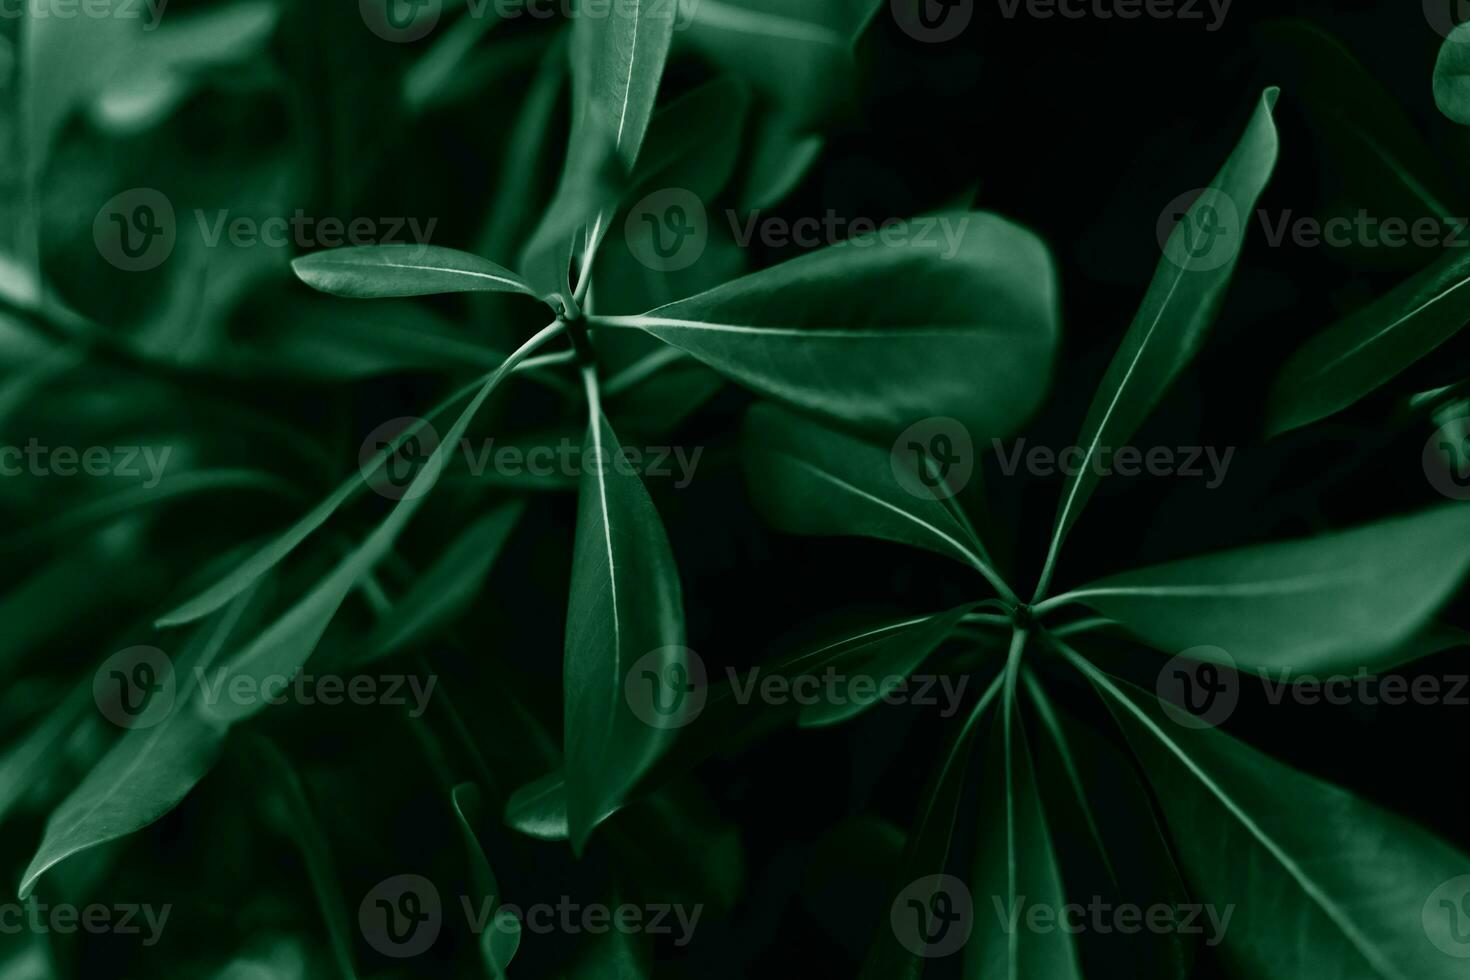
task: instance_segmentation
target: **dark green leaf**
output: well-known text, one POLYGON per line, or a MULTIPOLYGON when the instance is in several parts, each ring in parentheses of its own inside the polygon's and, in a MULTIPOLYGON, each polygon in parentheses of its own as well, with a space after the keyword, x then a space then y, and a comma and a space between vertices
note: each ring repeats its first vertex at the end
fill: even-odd
POLYGON ((295 259, 291 265, 298 277, 314 288, 333 295, 351 298, 408 297, 461 292, 509 292, 532 293, 528 284, 514 273, 494 263, 471 254, 437 246, 403 244, 351 247, 318 252, 295 259))

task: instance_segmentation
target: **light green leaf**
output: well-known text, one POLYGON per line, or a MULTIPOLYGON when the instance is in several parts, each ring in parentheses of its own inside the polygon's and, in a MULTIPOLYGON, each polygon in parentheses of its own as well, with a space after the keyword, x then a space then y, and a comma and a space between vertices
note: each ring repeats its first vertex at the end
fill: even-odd
POLYGON ((678 572, 659 516, 639 476, 611 462, 621 448, 597 401, 594 379, 589 379, 590 422, 588 442, 601 465, 589 465, 582 476, 565 644, 565 762, 567 811, 572 845, 579 851, 603 813, 616 805, 664 750, 674 732, 638 717, 624 689, 633 668, 676 682, 688 672, 683 642, 683 619, 678 572))
POLYGON ((867 536, 898 542, 945 555, 980 571, 993 582, 999 582, 990 557, 953 499, 927 492, 911 454, 889 452, 773 406, 757 405, 750 411, 741 437, 748 491, 763 516, 781 530, 801 534, 867 536), (907 467, 903 484, 894 470, 899 466, 907 467))
POLYGON ((1437 890, 1470 867, 1470 857, 1444 844, 1412 823, 1285 765, 1216 729, 1191 729, 1171 723, 1152 694, 1112 680, 1073 651, 1065 654, 1089 679, 1117 718, 1160 800, 1188 881, 1221 921, 1229 913, 1219 952, 1230 975, 1293 980, 1304 976, 1328 980, 1459 980, 1465 962, 1441 951, 1446 947, 1464 949, 1451 935, 1460 909, 1432 905, 1437 890))
POLYGON ((575 100, 580 117, 572 136, 574 149, 581 141, 604 142, 607 150, 621 162, 624 172, 631 173, 637 160, 653 111, 677 15, 677 4, 647 0, 615 0, 603 4, 592 0, 579 0, 572 28, 571 53, 575 100))
POLYGON ((1339 412, 1378 388, 1458 333, 1470 317, 1470 290, 1463 289, 1470 281, 1470 255, 1453 249, 1422 272, 1312 338, 1287 361, 1274 385, 1270 400, 1268 430, 1274 434, 1302 426, 1339 412))
POLYGON ((1035 235, 992 214, 949 214, 911 225, 909 236, 863 235, 638 316, 591 317, 594 326, 642 329, 701 360, 737 382, 778 401, 891 442, 906 426, 933 416, 950 416, 962 422, 976 442, 1012 432, 1037 406, 1047 386, 1058 330, 1057 294, 1051 257, 1035 235))
POLYGON ((1099 450, 1124 446, 1198 350, 1220 306, 1238 260, 1250 218, 1274 168, 1278 152, 1278 138, 1272 114, 1279 92, 1271 87, 1264 92, 1239 143, 1216 177, 1175 226, 1141 307, 1100 384, 1082 428, 1083 459, 1069 473, 1057 513, 1056 525, 1036 597, 1044 596, 1062 543, 1100 480, 1092 461, 1099 450))
POLYGON ((461 292, 532 292, 528 284, 516 274, 490 261, 465 252, 431 245, 401 244, 340 248, 310 254, 293 260, 292 268, 303 282, 325 293, 350 298, 408 297, 461 292))
POLYGON ((364 647, 370 652, 358 665, 390 654, 416 641, 424 635, 462 612, 475 598, 507 539, 523 513, 524 503, 518 500, 497 506, 469 526, 428 570, 416 578, 412 586, 377 628, 364 647))
POLYGON ((1314 538, 1261 545, 1177 561, 1103 578, 1064 597, 1081 602, 1116 620, 1153 647, 1173 655, 1198 645, 1223 648, 1242 668, 1255 671, 1351 671, 1360 666, 1390 666, 1383 658, 1419 630, 1454 590, 1470 565, 1470 507, 1454 504, 1314 538))

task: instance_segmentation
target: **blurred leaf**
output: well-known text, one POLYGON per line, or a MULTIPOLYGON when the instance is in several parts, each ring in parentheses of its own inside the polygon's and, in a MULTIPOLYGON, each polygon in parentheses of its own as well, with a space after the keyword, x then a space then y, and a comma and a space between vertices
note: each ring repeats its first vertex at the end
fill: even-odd
POLYGON ((1433 89, 1436 105, 1445 116, 1460 124, 1470 125, 1470 25, 1460 24, 1444 39, 1433 72, 1433 89))
POLYGON ((475 829, 481 819, 481 795, 474 783, 463 783, 453 788, 452 801, 468 854, 472 880, 478 893, 478 901, 485 904, 478 909, 486 914, 486 927, 479 938, 487 974, 502 980, 519 947, 521 936, 520 919, 507 912, 502 915, 503 896, 475 829))

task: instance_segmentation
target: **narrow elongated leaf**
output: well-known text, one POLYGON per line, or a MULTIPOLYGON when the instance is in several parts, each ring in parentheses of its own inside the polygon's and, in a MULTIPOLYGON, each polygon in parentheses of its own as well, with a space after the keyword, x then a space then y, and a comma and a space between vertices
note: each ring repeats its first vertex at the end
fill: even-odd
POLYGON ((565 645, 565 760, 567 812, 572 843, 579 851, 602 814, 618 803, 666 747, 673 732, 635 714, 627 688, 631 671, 651 672, 659 685, 689 677, 683 642, 683 616, 678 573, 659 515, 637 475, 610 463, 621 448, 594 395, 588 440, 601 465, 591 465, 582 474, 565 645))
POLYGON ((366 645, 371 660, 390 654, 413 642, 463 610, 475 597, 524 509, 523 501, 514 501, 499 506, 483 516, 463 532, 445 552, 412 586, 382 622, 366 645))
POLYGON ((41 843, 21 879, 20 896, 24 901, 47 870, 79 852, 136 832, 171 811, 214 766, 226 729, 197 710, 193 697, 201 677, 235 630, 251 599, 248 592, 219 614, 216 621, 204 625, 174 665, 179 682, 174 694, 175 704, 169 716, 157 725, 130 729, 50 815, 41 843))
POLYGON ((1171 723, 1153 695, 1108 677, 1070 650, 1067 656, 1088 677, 1113 712, 1157 793, 1188 879, 1205 902, 1225 940, 1218 948, 1231 975, 1271 978, 1313 977, 1322 980, 1450 980, 1463 976, 1463 961, 1441 951, 1463 947, 1452 931, 1464 926, 1450 900, 1431 907, 1436 889, 1465 870, 1470 858, 1404 819, 1276 761, 1216 729, 1191 729, 1171 723))
POLYGON ((483 904, 478 911, 485 915, 485 928, 480 937, 480 947, 488 976, 504 980, 507 968, 518 950, 521 938, 520 919, 508 913, 502 915, 500 907, 504 899, 476 830, 481 818, 481 793, 473 783, 462 783, 452 790, 452 801, 468 854, 472 880, 478 893, 476 901, 483 904))
POLYGON ((1470 313, 1470 255, 1454 249, 1420 273, 1311 339, 1289 359, 1272 388, 1268 427, 1273 434, 1303 426, 1347 408, 1417 362, 1464 328, 1470 313))
POLYGON ((895 686, 909 677, 925 659, 947 639, 970 607, 966 605, 945 612, 885 623, 842 636, 782 662, 775 670, 784 677, 820 676, 830 670, 845 679, 850 688, 836 700, 802 705, 797 722, 803 727, 820 727, 841 723, 862 713, 881 701, 895 686), (859 678, 871 682, 872 696, 859 696, 850 685, 859 678))
POLYGON ((1028 918, 1039 908, 1062 924, 1067 902, 1023 729, 1013 710, 996 719, 990 738, 984 770, 974 874, 970 885, 975 906, 975 930, 965 948, 966 976, 1020 980, 1081 980, 1075 941, 1066 928, 1033 929, 1028 918))
MULTIPOLYGON (((910 915, 910 909, 922 917, 940 902, 953 903, 954 895, 945 898, 944 880, 937 877, 949 873, 956 829, 977 728, 981 719, 1002 689, 1003 675, 989 686, 948 748, 927 787, 905 849, 898 881, 899 889, 894 898, 896 915, 910 915)), ((896 930, 879 926, 860 974, 861 980, 884 980, 918 978, 923 974, 926 958, 911 942, 902 942, 896 930)), ((923 940, 926 922, 920 920, 918 938, 923 940)))
POLYGON ((343 506, 364 491, 369 478, 408 440, 464 397, 480 389, 486 383, 483 377, 457 391, 426 414, 421 421, 404 429, 368 463, 355 472, 329 496, 290 527, 262 547, 215 584, 158 619, 155 625, 162 628, 184 625, 218 610, 281 562, 343 506))
MULTIPOLYGON (((853 437, 823 427, 800 416, 769 406, 757 405, 748 415, 742 438, 747 485, 755 504, 769 521, 781 530, 801 534, 866 536, 899 542, 943 554, 994 576, 988 553, 960 512, 934 496, 920 496, 899 483, 892 454, 853 437)), ((922 487, 915 466, 911 486, 922 487)))
POLYGON ((733 380, 778 401, 891 441, 906 426, 933 416, 951 416, 965 425, 976 442, 1011 432, 1033 411, 1047 387, 1058 330, 1057 296, 1052 261, 1043 244, 1029 232, 994 215, 973 212, 916 220, 907 238, 866 234, 642 315, 592 318, 600 326, 641 329, 709 364, 733 380))
MULTIPOLYGON (((495 372, 490 375, 422 467, 392 511, 376 528, 309 592, 224 666, 222 684, 239 675, 252 678, 257 690, 273 690, 278 678, 291 678, 309 658, 350 591, 393 549, 396 541, 428 495, 486 399, 519 362, 562 329, 560 324, 551 324, 526 343, 495 372)), ((263 698, 211 705, 212 713, 233 723, 257 713, 270 703, 263 698)))
POLYGON ((349 247, 313 253, 293 260, 292 268, 303 282, 322 292, 349 298, 370 298, 409 297, 448 293, 475 292, 507 292, 532 293, 529 285, 518 275, 490 261, 468 253, 437 246, 410 244, 349 247))
POLYGON ((1470 568, 1470 507, 1453 504, 1315 538, 1256 546, 1163 564, 1104 578, 1069 594, 1119 622, 1161 652, 1176 653, 1199 645, 1223 648, 1241 667, 1252 670, 1346 671, 1380 661, 1427 623, 1470 568))
POLYGON ((317 819, 300 778, 286 756, 268 739, 256 738, 252 744, 262 764, 264 786, 259 798, 267 817, 279 832, 295 843, 299 850, 324 920, 337 970, 344 980, 356 980, 357 976, 352 959, 352 930, 331 855, 330 845, 317 819))
POLYGON ((1048 585, 1058 550, 1100 479, 1091 460, 1102 449, 1124 445, 1197 352, 1220 306, 1239 257, 1247 223, 1275 166, 1279 144, 1272 114, 1279 90, 1267 88, 1234 151, 1204 193, 1195 201, 1173 229, 1145 298, 1093 398, 1078 444, 1085 448, 1081 463, 1070 471, 1061 499, 1040 592, 1048 585))

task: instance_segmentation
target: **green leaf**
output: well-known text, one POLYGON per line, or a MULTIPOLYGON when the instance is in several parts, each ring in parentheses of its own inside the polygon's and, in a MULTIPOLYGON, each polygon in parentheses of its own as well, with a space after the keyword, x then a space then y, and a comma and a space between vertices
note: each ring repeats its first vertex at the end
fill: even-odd
POLYGON ((843 635, 781 662, 773 671, 784 677, 820 676, 831 668, 850 683, 864 677, 871 682, 874 692, 871 697, 858 698, 855 694, 837 703, 819 703, 802 705, 798 719, 800 727, 823 727, 847 721, 874 706, 898 684, 909 677, 925 659, 947 639, 971 606, 967 604, 944 612, 887 622, 843 635))
POLYGON ((1460 23, 1445 39, 1440 49, 1433 72, 1433 91, 1436 105, 1446 117, 1463 125, 1470 125, 1470 25, 1460 23))
POLYGON ((856 38, 879 7, 882 0, 807 0, 799 5, 777 0, 688 0, 687 9, 690 21, 686 32, 689 44, 722 69, 743 76, 803 126, 822 121, 849 100, 855 83, 852 50, 856 38))
MULTIPOLYGON (((914 887, 948 871, 955 846, 953 838, 968 780, 967 775, 978 723, 1001 690, 1004 678, 1002 674, 989 686, 949 746, 924 793, 917 817, 908 838, 898 877, 899 890, 893 897, 894 902, 917 901, 920 908, 932 907, 932 900, 939 895, 938 889, 915 894, 914 887)), ((885 923, 878 928, 860 974, 861 980, 887 980, 917 978, 923 973, 926 961, 919 953, 900 942, 895 931, 885 923)))
POLYGON ((664 677, 687 676, 679 577, 657 510, 637 474, 611 463, 621 448, 597 401, 594 381, 588 380, 591 409, 588 442, 600 465, 588 465, 582 476, 565 640, 565 761, 567 814, 572 845, 579 851, 603 813, 617 804, 667 746, 673 730, 655 726, 636 715, 624 688, 634 667, 664 677))
POLYGON ((1430 904, 1438 887, 1465 869, 1470 858, 1405 820, 1285 765, 1216 729, 1192 729, 1170 723, 1154 696, 1111 679, 1072 651, 1065 653, 1107 702, 1152 783, 1168 822, 1187 878, 1217 915, 1231 914, 1219 951, 1230 975, 1290 979, 1307 976, 1328 980, 1447 980, 1463 977, 1463 962, 1440 950, 1455 947, 1450 932, 1457 920, 1430 904))
POLYGON ((469 857, 472 881, 478 893, 477 901, 490 903, 483 910, 489 917, 480 938, 481 951, 488 975, 502 980, 519 947, 521 936, 520 920, 509 913, 502 915, 503 895, 475 829, 481 819, 482 800, 478 787, 471 783, 463 783, 453 787, 452 801, 469 857))
POLYGON ((1143 303, 1099 386, 1084 423, 1079 444, 1085 448, 1082 460, 1070 470, 1059 506, 1055 528, 1036 597, 1044 596, 1061 545, 1100 480, 1091 461, 1101 448, 1124 446, 1200 347, 1225 295, 1243 244, 1245 229, 1276 163, 1279 142, 1272 114, 1279 92, 1274 88, 1266 89, 1238 145, 1207 189, 1192 205, 1172 231, 1143 303), (1200 252, 1194 234, 1209 234, 1206 251, 1200 252))
POLYGON ((1470 280, 1470 256, 1453 249, 1420 273, 1312 338, 1288 360, 1274 384, 1270 399, 1268 429, 1273 434, 1303 426, 1343 410, 1387 382, 1459 332, 1470 317, 1470 290, 1462 289, 1470 280))
POLYGON ((251 741, 255 757, 261 764, 263 783, 259 799, 266 816, 278 832, 294 842, 300 851, 326 926, 336 967, 344 980, 356 980, 357 975, 352 962, 352 929, 333 864, 329 842, 316 817, 301 780, 288 759, 272 741, 258 736, 251 741))
POLYGON ((780 530, 799 534, 867 536, 898 542, 942 554, 975 568, 992 581, 998 581, 990 557, 952 498, 938 500, 936 494, 923 494, 917 466, 902 484, 894 469, 909 465, 910 454, 893 454, 780 409, 759 404, 750 411, 741 437, 748 491, 763 516, 780 530))
POLYGON ((1174 654, 1199 645, 1222 648, 1244 669, 1266 672, 1288 667, 1297 671, 1349 671, 1363 665, 1389 666, 1381 656, 1408 640, 1452 593, 1470 565, 1470 551, 1462 545, 1470 536, 1470 507, 1453 504, 1305 540, 1266 544, 1172 562, 1104 578, 1066 595, 1116 620, 1153 647, 1174 654))
POLYGON ((742 213, 776 206, 790 194, 811 169, 826 144, 823 136, 799 132, 791 119, 780 113, 765 113, 756 123, 747 170, 740 192, 739 206, 742 213))
POLYGON ((281 562, 343 506, 364 491, 368 480, 406 442, 463 398, 480 389, 498 372, 492 372, 455 392, 424 415, 419 422, 407 427, 374 457, 355 472, 324 500, 282 533, 263 546, 218 582, 158 619, 155 624, 159 628, 168 628, 186 624, 218 610, 281 562))
POLYGON ((965 947, 965 975, 1012 980, 1081 980, 1075 941, 1065 928, 1033 929, 1027 925, 1030 910, 1043 907, 1059 918, 1067 902, 1024 731, 1015 713, 1013 683, 1001 717, 995 721, 984 766, 974 872, 970 888, 975 905, 975 930, 965 947))
POLYGON ((172 810, 215 765, 226 729, 199 712, 193 698, 198 682, 237 627, 253 593, 246 593, 218 615, 217 621, 204 625, 177 659, 174 672, 179 679, 172 711, 159 725, 129 729, 49 817, 41 843, 21 879, 19 897, 24 900, 47 871, 77 853, 139 831, 172 810))
MULTIPOLYGON (((551 841, 567 840, 569 836, 566 801, 566 783, 562 771, 553 771, 521 787, 513 793, 506 806, 504 818, 507 825, 522 833, 537 839, 551 841)), ((611 811, 594 822, 594 826, 609 815, 611 811)))
POLYGON ((532 294, 530 286, 516 274, 490 261, 468 253, 431 245, 402 244, 342 248, 313 253, 293 260, 292 268, 302 281, 319 291, 346 298, 369 298, 409 297, 448 293, 477 292, 515 292, 532 294))
POLYGON ((497 506, 468 527, 427 571, 416 578, 412 586, 382 622, 364 646, 370 652, 358 665, 400 650, 461 613, 473 601, 501 550, 523 513, 524 503, 518 500, 497 506))
MULTIPOLYGON (((480 389, 415 476, 388 516, 322 580, 222 668, 221 684, 230 683, 235 676, 251 677, 257 690, 272 690, 273 679, 294 676, 309 658, 350 591, 393 549, 396 541, 437 482, 450 456, 457 451, 468 427, 488 397, 519 362, 562 329, 561 323, 553 323, 532 338, 486 379, 480 389)), ((211 706, 212 713, 233 723, 254 715, 269 704, 264 698, 238 702, 221 702, 211 706)))
POLYGON ((1035 409, 1047 385, 1059 326, 1054 270, 1045 246, 1031 233, 992 214, 941 215, 960 236, 951 256, 937 225, 913 226, 901 242, 886 233, 860 236, 638 316, 590 317, 597 327, 640 328, 708 364, 731 379, 773 399, 888 441, 917 421, 934 416, 953 416, 979 441, 1010 433, 1035 409))
POLYGON ((650 0, 619 0, 607 3, 580 0, 573 21, 571 48, 574 95, 580 116, 572 135, 574 149, 584 141, 600 143, 621 162, 624 172, 632 173, 650 122, 670 46, 678 5, 650 0))

